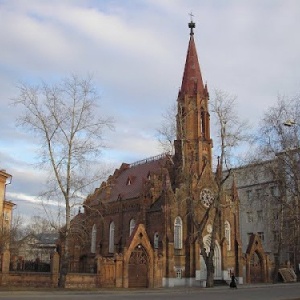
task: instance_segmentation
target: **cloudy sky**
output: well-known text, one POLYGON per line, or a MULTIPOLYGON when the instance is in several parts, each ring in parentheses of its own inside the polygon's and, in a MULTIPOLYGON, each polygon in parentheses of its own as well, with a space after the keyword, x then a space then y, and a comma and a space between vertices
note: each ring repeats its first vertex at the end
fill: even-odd
POLYGON ((247 119, 255 126, 265 110, 277 100, 277 94, 291 96, 299 92, 300 86, 300 1, 293 0, 127 0, 0 0, 0 99, 1 103, 0 136, 0 168, 13 175, 12 184, 7 187, 7 198, 17 203, 17 213, 33 215, 37 213, 36 197, 43 188, 44 175, 34 167, 36 143, 32 138, 16 127, 15 119, 21 112, 11 105, 11 99, 18 94, 16 86, 19 82, 55 81, 71 74, 77 74, 83 77, 92 74, 100 95, 101 113, 115 117, 115 131, 107 132, 105 138, 109 147, 101 159, 116 167, 123 162, 132 162, 161 153, 156 138, 156 131, 162 119, 161 115, 176 99, 181 82, 189 36, 189 12, 193 13, 196 25, 195 39, 203 77, 212 95, 215 88, 237 96, 238 111, 241 119, 247 119))

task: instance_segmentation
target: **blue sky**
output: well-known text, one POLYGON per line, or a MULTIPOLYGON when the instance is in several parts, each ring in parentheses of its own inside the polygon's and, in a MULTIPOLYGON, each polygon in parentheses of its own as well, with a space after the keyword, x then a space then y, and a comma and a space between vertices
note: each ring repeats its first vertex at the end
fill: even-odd
POLYGON ((26 0, 1 0, 0 5, 0 99, 1 103, 0 144, 0 167, 13 175, 13 182, 7 189, 7 198, 17 203, 17 211, 22 214, 36 214, 36 196, 43 189, 44 174, 34 168, 36 144, 34 139, 16 128, 15 121, 20 111, 9 103, 17 94, 16 84, 20 81, 54 81, 73 73, 84 77, 92 73, 99 92, 101 113, 115 117, 115 132, 108 132, 105 137, 109 148, 103 155, 103 160, 116 168, 123 162, 132 162, 161 153, 156 138, 156 129, 161 121, 161 115, 176 99, 181 82, 189 36, 189 12, 193 12, 196 25, 195 38, 203 79, 207 84, 212 98, 215 87, 237 96, 238 111, 241 119, 247 119, 255 126, 267 108, 275 102, 278 94, 293 95, 299 92, 300 80, 300 40, 298 36, 300 27, 300 2, 296 0, 227 0, 139 0, 133 1, 93 0, 26 0))

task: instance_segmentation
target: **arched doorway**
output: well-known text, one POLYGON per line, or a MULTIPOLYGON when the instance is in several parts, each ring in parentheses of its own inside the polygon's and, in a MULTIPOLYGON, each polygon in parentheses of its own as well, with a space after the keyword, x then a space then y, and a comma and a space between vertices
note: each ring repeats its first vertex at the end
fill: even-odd
POLYGON ((251 283, 260 283, 264 282, 263 280, 263 276, 262 263, 260 258, 257 252, 254 252, 251 258, 250 263, 250 277, 251 283))
POLYGON ((250 237, 249 242, 246 253, 246 283, 256 283, 269 282, 270 278, 268 263, 269 260, 268 255, 265 254, 260 238, 257 234, 252 234, 250 237))
POLYGON ((132 252, 129 260, 128 269, 128 286, 132 288, 143 287, 148 287, 148 278, 149 260, 146 252, 143 246, 142 245, 138 245, 132 252))
MULTIPOLYGON (((215 240, 215 244, 213 262, 215 268, 214 273, 214 279, 217 280, 223 279, 222 278, 221 259, 221 249, 219 244, 217 240, 215 240)), ((200 255, 200 279, 202 280, 206 280, 207 274, 206 265, 202 255, 200 255)), ((210 234, 206 236, 205 235, 204 240, 205 248, 207 253, 209 253, 211 241, 211 236, 210 234)))

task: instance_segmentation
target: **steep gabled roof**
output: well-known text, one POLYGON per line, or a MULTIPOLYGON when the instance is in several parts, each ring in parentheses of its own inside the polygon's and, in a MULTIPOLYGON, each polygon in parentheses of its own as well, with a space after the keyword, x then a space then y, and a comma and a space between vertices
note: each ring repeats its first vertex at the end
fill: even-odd
POLYGON ((98 190, 96 198, 91 202, 96 205, 97 199, 107 202, 111 202, 135 198, 140 196, 143 190, 145 183, 149 181, 149 174, 158 173, 165 165, 168 159, 166 155, 159 155, 161 156, 154 157, 129 165, 125 168, 121 168, 115 171, 113 176, 110 176, 108 180, 103 184, 101 186, 98 190))

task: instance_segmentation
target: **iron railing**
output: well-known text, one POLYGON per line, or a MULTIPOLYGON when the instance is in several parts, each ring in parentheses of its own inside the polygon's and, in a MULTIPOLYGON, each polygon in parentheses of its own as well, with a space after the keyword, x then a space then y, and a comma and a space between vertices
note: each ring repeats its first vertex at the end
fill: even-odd
POLYGON ((20 261, 12 262, 10 264, 10 271, 23 272, 50 272, 50 263, 40 261, 36 260, 34 261, 28 260, 30 261, 22 260, 18 260, 20 261))

